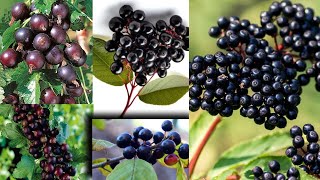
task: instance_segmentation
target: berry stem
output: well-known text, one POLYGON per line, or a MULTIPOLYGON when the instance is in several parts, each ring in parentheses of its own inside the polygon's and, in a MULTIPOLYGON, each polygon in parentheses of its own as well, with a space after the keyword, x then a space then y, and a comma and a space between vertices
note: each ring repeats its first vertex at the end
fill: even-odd
POLYGON ((93 169, 106 166, 107 165, 111 164, 118 161, 125 159, 123 156, 119 156, 119 157, 114 158, 107 160, 107 161, 92 165, 92 169, 93 169))
POLYGON ((278 52, 279 49, 277 40, 277 36, 275 36, 277 35, 273 36, 275 44, 275 48, 278 52))
POLYGON ((84 91, 85 99, 86 97, 87 104, 91 104, 90 103, 87 92, 86 91, 87 88, 86 87, 85 81, 82 69, 82 67, 79 68, 82 80, 82 83, 81 84, 84 91))
POLYGON ((195 166, 200 155, 204 147, 214 131, 219 123, 221 122, 222 118, 219 114, 218 116, 216 116, 213 122, 210 126, 208 130, 206 132, 202 140, 196 150, 192 158, 191 159, 189 166, 190 173, 190 177, 191 177, 195 168, 195 166))

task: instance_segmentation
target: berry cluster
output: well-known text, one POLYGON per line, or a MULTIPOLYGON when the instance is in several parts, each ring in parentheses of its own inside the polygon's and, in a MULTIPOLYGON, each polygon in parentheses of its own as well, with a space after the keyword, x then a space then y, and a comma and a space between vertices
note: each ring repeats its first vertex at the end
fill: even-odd
POLYGON ((70 17, 69 8, 67 4, 61 0, 57 0, 52 6, 50 14, 48 15, 36 12, 30 17, 31 8, 30 8, 24 3, 17 3, 13 6, 11 11, 13 20, 29 21, 27 26, 17 29, 15 33, 15 45, 3 52, 0 56, 0 63, 6 68, 15 68, 20 61, 25 61, 29 68, 29 74, 33 71, 39 71, 45 68, 51 69, 57 66, 57 74, 59 78, 66 86, 66 91, 64 96, 57 95, 49 88, 42 91, 41 102, 45 104, 60 103, 76 103, 74 97, 79 97, 84 93, 73 66, 78 67, 85 65, 86 59, 86 54, 79 44, 75 42, 67 42, 68 37, 67 32, 70 27, 70 17))
POLYGON ((306 64, 305 59, 316 57, 319 46, 319 41, 309 35, 318 35, 320 18, 315 16, 311 8, 305 8, 300 4, 292 4, 291 1, 273 2, 268 11, 262 12, 260 16, 261 20, 261 25, 251 23, 246 19, 240 19, 234 16, 229 18, 223 17, 219 18, 217 24, 209 29, 209 35, 217 39, 217 47, 228 52, 224 53, 219 51, 214 54, 208 54, 204 56, 195 56, 190 64, 189 69, 190 74, 189 79, 190 84, 189 93, 190 98, 189 105, 190 111, 197 111, 200 107, 213 115, 219 114, 227 117, 232 115, 233 111, 239 109, 242 116, 254 119, 256 124, 264 124, 265 128, 271 130, 276 127, 283 128, 287 125, 287 119, 292 120, 296 119, 298 112, 297 106, 300 104, 302 90, 302 86, 308 84, 310 77, 317 76, 317 68, 308 69, 306 74, 297 76, 298 72, 302 72, 306 70, 306 64), (269 35, 275 39, 275 48, 271 47, 266 39, 262 39, 269 35), (282 39, 283 44, 277 44, 278 33, 282 39), (292 44, 284 42, 287 38, 291 38, 292 44), (299 20, 295 19, 297 15, 301 15, 302 12, 303 16, 299 20), (310 48, 310 42, 312 46, 316 43, 316 47, 310 48), (301 50, 301 53, 297 55, 295 52, 301 50), (310 55, 305 57, 306 53, 310 55), (279 26, 280 32, 277 31, 279 26), (308 38, 304 37, 305 34, 308 38))
POLYGON ((184 58, 184 50, 188 51, 189 45, 189 28, 182 25, 182 18, 177 15, 173 15, 170 19, 170 26, 163 20, 157 21, 155 26, 150 22, 145 20, 145 13, 140 10, 133 11, 132 7, 128 5, 125 5, 120 8, 119 13, 120 17, 113 17, 109 23, 109 27, 114 33, 111 40, 107 41, 105 47, 108 52, 115 52, 113 59, 115 59, 110 68, 112 73, 117 74, 121 74, 124 68, 131 70, 135 73, 135 81, 138 85, 143 86, 147 83, 147 75, 151 76, 157 73, 160 78, 164 78, 167 74, 167 71, 170 67, 170 62, 181 62, 184 58))
POLYGON ((267 171, 264 172, 261 167, 257 166, 252 169, 252 171, 255 180, 295 180, 299 179, 300 174, 298 170, 294 167, 292 167, 287 170, 287 174, 285 175, 281 173, 279 173, 280 167, 279 161, 273 160, 268 163, 268 166, 271 172, 267 171))
POLYGON ((165 156, 164 161, 166 165, 171 166, 176 164, 181 159, 189 159, 189 145, 181 142, 181 138, 178 132, 172 131, 173 125, 171 121, 167 120, 162 123, 162 128, 165 133, 159 132, 152 133, 149 129, 142 127, 137 127, 133 132, 133 136, 128 133, 124 133, 118 136, 116 143, 118 147, 123 148, 123 156, 127 159, 131 159, 137 156, 137 157, 146 161, 154 165, 157 161, 165 156), (176 147, 180 147, 177 150, 176 147), (149 141, 152 139, 152 142, 149 141))
POLYGON ((13 121, 21 124, 23 133, 29 141, 29 153, 36 159, 41 159, 40 163, 40 167, 43 169, 42 174, 42 179, 51 180, 57 179, 68 180, 70 179, 70 176, 74 176, 76 173, 76 169, 69 164, 72 160, 72 154, 68 150, 68 146, 66 143, 58 144, 56 137, 59 133, 59 130, 56 128, 50 129, 49 123, 48 119, 50 114, 50 110, 46 108, 41 107, 41 105, 17 105, 13 107, 15 112, 13 117, 13 121))
POLYGON ((320 177, 320 157, 319 144, 317 143, 319 139, 318 135, 314 128, 311 124, 305 124, 302 129, 298 126, 293 126, 290 130, 290 134, 293 139, 292 141, 293 145, 293 146, 287 148, 286 153, 287 156, 291 158, 293 164, 298 165, 305 171, 309 174, 311 174, 315 176, 320 177), (306 151, 303 147, 306 145, 303 135, 304 134, 308 142, 306 151))

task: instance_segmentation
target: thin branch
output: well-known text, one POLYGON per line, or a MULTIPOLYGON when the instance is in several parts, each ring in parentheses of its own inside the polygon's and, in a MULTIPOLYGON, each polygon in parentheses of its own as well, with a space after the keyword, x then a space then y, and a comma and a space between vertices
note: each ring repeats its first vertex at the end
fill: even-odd
POLYGON ((195 166, 202 151, 207 142, 216 128, 219 123, 221 122, 222 118, 223 117, 219 116, 220 115, 216 116, 214 120, 205 134, 198 147, 197 147, 193 157, 191 159, 189 166, 190 177, 192 176, 195 166))
POLYGON ((123 156, 119 156, 121 157, 117 157, 112 159, 107 160, 107 161, 96 164, 94 164, 92 165, 92 169, 93 169, 106 166, 107 165, 109 165, 115 162, 125 159, 123 156))

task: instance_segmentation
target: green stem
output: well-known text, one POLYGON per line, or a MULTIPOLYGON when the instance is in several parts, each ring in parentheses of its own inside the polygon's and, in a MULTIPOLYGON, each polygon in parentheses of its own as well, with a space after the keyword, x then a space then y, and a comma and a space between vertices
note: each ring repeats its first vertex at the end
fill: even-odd
POLYGON ((90 105, 90 102, 86 91, 87 87, 86 89, 85 79, 83 74, 82 67, 78 68, 80 69, 80 72, 82 79, 83 82, 81 83, 84 90, 85 97, 88 105, 89 103, 90 105))

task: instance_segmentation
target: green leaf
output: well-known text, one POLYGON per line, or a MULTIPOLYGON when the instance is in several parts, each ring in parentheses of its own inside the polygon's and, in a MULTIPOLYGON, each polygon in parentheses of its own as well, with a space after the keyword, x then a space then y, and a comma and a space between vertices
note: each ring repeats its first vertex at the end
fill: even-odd
POLYGON ((247 142, 241 143, 231 148, 223 153, 213 168, 209 173, 209 176, 212 177, 218 176, 219 174, 228 169, 242 165, 243 165, 260 156, 264 154, 276 151, 284 148, 290 145, 292 140, 288 132, 275 132, 270 134, 253 139, 247 142))
POLYGON ((13 177, 18 178, 25 178, 31 176, 32 176, 33 171, 35 167, 35 165, 34 158, 33 158, 30 156, 22 156, 21 161, 17 164, 17 168, 15 169, 13 173, 13 177))
POLYGON ((160 78, 150 82, 143 88, 139 95, 140 100, 148 104, 161 105, 169 105, 174 103, 177 101, 188 91, 189 87, 189 79, 183 76, 177 75, 171 75, 164 78, 160 78))
POLYGON ((9 117, 8 116, 13 110, 13 109, 12 105, 1 105, 0 108, 0 112, 1 116, 5 117, 9 117))
POLYGON ((45 69, 47 70, 42 70, 41 76, 42 80, 46 85, 52 89, 53 89, 56 94, 60 94, 61 92, 63 87, 61 86, 61 82, 58 78, 56 71, 57 70, 51 69, 45 69))
POLYGON ((288 169, 293 166, 290 159, 288 157, 282 156, 263 156, 265 157, 260 157, 253 160, 247 164, 241 169, 241 174, 240 172, 241 179, 254 179, 254 177, 252 173, 252 169, 256 166, 260 166, 264 171, 270 171, 268 165, 269 162, 273 160, 275 160, 279 162, 281 167, 279 172, 285 174, 288 169))
POLYGON ((176 174, 176 180, 187 180, 188 179, 186 174, 184 170, 183 163, 180 161, 179 161, 176 174))
POLYGON ((78 31, 84 29, 85 27, 82 21, 80 20, 82 19, 76 19, 75 21, 71 22, 71 24, 70 28, 74 31, 78 31))
POLYGON ((97 139, 92 138, 92 151, 100 151, 105 150, 114 146, 116 144, 114 144, 110 142, 105 140, 97 139))
POLYGON ((103 130, 105 129, 106 124, 106 120, 102 119, 93 119, 92 121, 92 125, 97 128, 97 129, 102 131, 103 130))
POLYGON ((132 159, 134 160, 129 160, 123 161, 118 165, 115 168, 107 178, 107 180, 157 180, 157 176, 152 166, 147 162, 143 160, 139 159, 132 159))
MULTIPOLYGON (((113 169, 109 166, 111 165, 105 165, 107 166, 102 167, 104 168, 100 167, 98 169, 104 176, 108 176, 111 172, 113 169)), ((107 161, 107 159, 105 158, 100 158, 96 159, 92 161, 92 165, 101 163, 107 161)))
POLYGON ((17 124, 13 123, 9 123, 5 125, 3 129, 2 134, 9 139, 10 139, 9 146, 15 148, 21 148, 27 145, 27 140, 21 131, 20 127, 17 124))
POLYGON ((120 86, 124 85, 123 79, 125 82, 125 84, 129 83, 132 79, 133 75, 131 71, 130 77, 131 77, 128 81, 128 75, 129 71, 125 69, 124 70, 120 75, 114 75, 110 70, 110 65, 112 64, 113 60, 113 53, 107 52, 104 47, 106 42, 103 40, 98 38, 94 38, 93 55, 93 60, 94 58, 93 65, 94 70, 93 72, 94 76, 100 80, 108 84, 115 86, 120 86))
POLYGON ((73 156, 73 159, 72 164, 75 165, 86 162, 88 161, 88 157, 87 153, 82 152, 82 149, 74 148, 70 148, 70 152, 73 156))
POLYGON ((15 21, 10 27, 6 29, 2 36, 3 39, 2 40, 3 48, 1 52, 1 53, 14 43, 15 39, 13 38, 15 33, 15 31, 19 26, 20 28, 20 21, 15 21))
POLYGON ((50 13, 52 4, 57 1, 55 0, 35 0, 33 1, 36 7, 37 10, 38 8, 39 12, 49 15, 48 14, 50 13))
POLYGON ((18 82, 19 84, 17 88, 18 93, 23 99, 26 104, 39 104, 40 102, 40 93, 41 95, 39 80, 40 82, 40 74, 38 73, 33 72, 33 73, 28 80, 29 81, 18 82))
POLYGON ((92 0, 86 0, 84 1, 85 5, 84 3, 85 9, 85 11, 88 16, 92 19, 92 16, 93 12, 92 14, 93 6, 92 8, 93 3, 92 0))
POLYGON ((316 180, 319 179, 315 177, 306 173, 306 172, 299 167, 295 167, 299 170, 300 174, 300 179, 303 180, 316 180))

